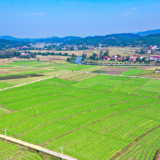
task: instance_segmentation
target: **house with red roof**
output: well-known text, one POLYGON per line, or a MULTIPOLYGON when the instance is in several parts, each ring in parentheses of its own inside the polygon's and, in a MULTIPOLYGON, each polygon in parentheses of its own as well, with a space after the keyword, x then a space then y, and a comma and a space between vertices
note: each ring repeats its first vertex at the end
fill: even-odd
POLYGON ((158 56, 152 56, 148 58, 150 59, 148 60, 154 61, 152 62, 156 62, 160 60, 160 57, 158 56))
POLYGON ((106 56, 102 57, 106 60, 110 60, 110 58, 106 56))
POLYGON ((136 58, 131 58, 130 57, 129 62, 136 62, 136 58))
POLYGON ((111 57, 111 60, 117 61, 119 59, 118 56, 114 55, 111 57))
POLYGON ((147 54, 151 54, 151 49, 147 49, 147 54))

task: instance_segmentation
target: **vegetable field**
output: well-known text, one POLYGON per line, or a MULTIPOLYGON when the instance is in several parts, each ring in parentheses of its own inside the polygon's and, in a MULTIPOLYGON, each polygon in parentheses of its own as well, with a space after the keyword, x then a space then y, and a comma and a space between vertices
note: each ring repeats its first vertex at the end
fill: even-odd
MULTIPOLYGON (((60 71, 60 68, 68 68, 73 67, 73 64, 61 66, 60 64, 56 64, 59 68, 56 72, 62 74, 57 77, 52 78, 23 86, 6 90, 0 92, 0 133, 4 135, 4 129, 7 129, 7 134, 10 136, 45 147, 58 152, 62 152, 60 147, 64 147, 64 154, 74 157, 81 160, 108 160, 112 159, 121 160, 127 160, 131 159, 142 160, 154 160, 155 157, 160 147, 160 97, 160 80, 145 78, 134 78, 127 75, 137 75, 141 72, 135 72, 139 69, 133 69, 124 76, 101 75, 99 74, 82 72, 84 71, 92 71, 91 67, 75 66, 74 70, 84 69, 83 70, 74 72, 68 72, 60 71)), ((18 151, 17 146, 11 150, 9 145, 4 148, 7 149, 9 154, 13 155, 12 150, 18 151)), ((17 156, 27 155, 28 157, 33 155, 24 152, 17 156)), ((1 152, 0 150, 0 156, 6 157, 5 150, 1 156, 1 152)), ((19 65, 23 62, 18 62, 17 65, 19 65)), ((0 145, 4 145, 2 141, 0 145)), ((96 69, 101 67, 95 67, 96 69)))

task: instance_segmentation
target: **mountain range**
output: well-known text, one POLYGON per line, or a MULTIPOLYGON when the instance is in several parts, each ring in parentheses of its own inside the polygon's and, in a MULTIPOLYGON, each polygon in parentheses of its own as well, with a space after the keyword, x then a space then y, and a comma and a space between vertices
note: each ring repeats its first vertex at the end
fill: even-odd
POLYGON ((29 43, 39 43, 37 42, 46 43, 62 43, 62 45, 68 44, 73 45, 73 44, 80 45, 86 45, 99 46, 99 44, 103 44, 106 46, 119 46, 123 47, 128 46, 141 46, 145 44, 146 45, 160 45, 160 29, 158 30, 156 30, 141 32, 136 33, 138 34, 128 33, 112 34, 104 36, 90 36, 83 38, 74 36, 70 36, 61 38, 59 37, 39 38, 35 39, 27 38, 21 39, 23 38, 17 38, 10 36, 1 36, 0 39, 0 48, 5 48, 1 46, 16 46, 29 45, 29 43))
POLYGON ((104 36, 92 36, 92 37, 90 36, 83 38, 75 36, 69 36, 61 38, 60 37, 52 36, 54 37, 42 38, 16 38, 8 35, 2 36, 0 38, 1 39, 13 41, 18 41, 30 43, 44 42, 47 43, 67 43, 67 42, 79 40, 84 39, 84 40, 87 39, 92 39, 109 38, 114 37, 120 39, 118 38, 123 39, 121 38, 126 39, 130 39, 139 38, 141 36, 146 36, 152 34, 156 34, 160 33, 160 29, 156 29, 158 30, 151 30, 142 32, 134 33, 128 33, 116 34, 112 34, 104 36))
POLYGON ((53 43, 62 43, 70 41, 75 40, 81 39, 81 37, 71 36, 63 37, 63 38, 52 36, 54 37, 42 38, 34 38, 36 39, 28 38, 17 38, 7 35, 3 36, 1 36, 0 39, 8 40, 13 41, 18 41, 32 43, 36 43, 41 42, 50 43, 48 42, 53 43))

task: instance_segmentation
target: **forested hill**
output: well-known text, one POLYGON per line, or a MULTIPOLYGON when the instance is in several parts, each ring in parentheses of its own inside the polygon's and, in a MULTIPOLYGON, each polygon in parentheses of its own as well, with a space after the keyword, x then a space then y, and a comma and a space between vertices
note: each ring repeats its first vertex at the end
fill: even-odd
POLYGON ((6 49, 9 48, 20 47, 26 45, 28 45, 28 43, 20 42, 12 41, 1 39, 0 40, 0 50, 4 48, 6 49))
POLYGON ((79 45, 83 44, 92 45, 97 45, 101 43, 102 44, 106 44, 110 46, 122 46, 131 45, 134 41, 134 40, 139 38, 142 37, 136 34, 126 33, 122 33, 124 34, 114 34, 103 36, 96 36, 83 38, 78 40, 70 41, 69 44, 75 44, 79 45))
POLYGON ((7 36, 1 36, 0 39, 10 40, 13 41, 21 42, 34 43, 42 42, 49 43, 62 43, 70 41, 75 40, 81 39, 81 37, 71 36, 64 37, 62 38, 54 36, 53 37, 43 38, 34 38, 36 39, 28 38, 16 38, 11 36, 5 35, 7 36))
POLYGON ((143 37, 142 37, 138 39, 137 38, 137 43, 141 44, 152 45, 156 45, 160 46, 160 33, 158 34, 153 34, 143 37))
POLYGON ((77 40, 71 41, 67 43, 72 44, 80 45, 83 44, 89 45, 93 45, 98 46, 99 44, 103 44, 109 46, 123 46, 121 47, 128 46, 140 46, 144 44, 149 45, 160 45, 160 34, 155 34, 144 36, 143 37, 135 34, 111 34, 113 35, 100 36, 88 37, 77 40))
POLYGON ((159 34, 160 33, 160 29, 156 29, 158 30, 151 30, 135 33, 141 36, 146 36, 152 34, 159 34))

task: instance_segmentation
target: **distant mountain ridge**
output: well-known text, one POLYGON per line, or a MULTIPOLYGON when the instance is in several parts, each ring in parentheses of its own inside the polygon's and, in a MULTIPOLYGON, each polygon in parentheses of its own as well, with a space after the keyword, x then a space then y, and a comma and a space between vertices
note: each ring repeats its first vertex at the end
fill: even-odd
POLYGON ((5 36, 1 36, 0 39, 8 40, 13 41, 18 41, 32 43, 40 42, 53 43, 63 43, 69 41, 81 39, 81 37, 74 36, 70 36, 64 37, 63 38, 52 36, 54 37, 42 38, 34 38, 36 39, 32 38, 16 38, 12 36, 6 35, 5 36))
POLYGON ((142 32, 138 32, 137 34, 133 33, 127 33, 111 34, 103 36, 90 36, 83 38, 76 36, 72 36, 62 37, 64 38, 57 37, 39 38, 16 38, 8 35, 0 37, 1 40, 8 40, 13 42, 24 43, 28 43, 26 44, 33 43, 62 43, 63 45, 67 44, 74 45, 72 44, 79 45, 90 45, 99 46, 99 44, 104 44, 107 46, 134 46, 146 44, 147 45, 160 45, 160 29, 156 29, 158 30, 153 30, 142 32))
POLYGON ((160 29, 156 29, 158 30, 152 30, 144 31, 136 33, 137 34, 141 36, 146 36, 152 34, 159 34, 160 33, 160 29))

